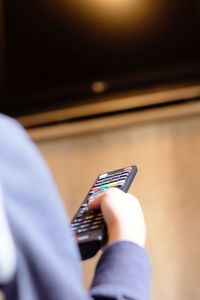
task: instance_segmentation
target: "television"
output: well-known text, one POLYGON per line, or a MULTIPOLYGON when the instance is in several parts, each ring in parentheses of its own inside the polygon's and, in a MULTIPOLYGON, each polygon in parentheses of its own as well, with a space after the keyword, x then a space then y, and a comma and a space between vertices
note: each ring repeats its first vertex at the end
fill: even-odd
POLYGON ((181 82, 200 79, 200 2, 196 0, 79 0, 25 0, 2 0, 0 11, 0 95, 1 99, 0 112, 13 116, 18 116, 72 106, 87 102, 99 100, 101 96, 166 83, 181 82))

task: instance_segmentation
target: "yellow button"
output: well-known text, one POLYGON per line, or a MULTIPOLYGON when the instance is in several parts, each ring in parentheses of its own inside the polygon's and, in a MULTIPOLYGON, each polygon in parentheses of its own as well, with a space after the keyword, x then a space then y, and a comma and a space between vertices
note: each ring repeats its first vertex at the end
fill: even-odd
POLYGON ((117 182, 113 182, 115 183, 112 183, 108 185, 109 187, 114 186, 118 185, 117 184, 117 182))

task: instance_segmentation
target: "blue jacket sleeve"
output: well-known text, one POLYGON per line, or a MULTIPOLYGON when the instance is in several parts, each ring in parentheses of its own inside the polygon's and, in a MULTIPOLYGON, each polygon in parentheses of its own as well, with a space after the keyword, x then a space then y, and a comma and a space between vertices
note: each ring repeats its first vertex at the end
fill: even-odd
POLYGON ((107 247, 101 257, 97 265, 95 275, 91 287, 91 295, 95 297, 95 299, 116 299, 120 300, 124 299, 145 300, 150 299, 151 266, 149 258, 145 250, 139 246, 134 243, 126 241, 120 241, 112 244, 107 247))

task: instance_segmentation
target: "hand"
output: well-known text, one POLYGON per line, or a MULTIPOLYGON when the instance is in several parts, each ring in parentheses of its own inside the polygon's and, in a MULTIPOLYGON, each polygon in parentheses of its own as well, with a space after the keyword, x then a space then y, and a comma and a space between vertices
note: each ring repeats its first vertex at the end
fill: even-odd
POLYGON ((92 209, 101 209, 105 221, 107 225, 108 233, 108 245, 114 241, 125 240, 134 242, 143 247, 145 246, 146 230, 143 213, 139 201, 133 195, 127 194, 116 188, 112 188, 99 195, 91 201, 89 203, 89 207, 92 209))

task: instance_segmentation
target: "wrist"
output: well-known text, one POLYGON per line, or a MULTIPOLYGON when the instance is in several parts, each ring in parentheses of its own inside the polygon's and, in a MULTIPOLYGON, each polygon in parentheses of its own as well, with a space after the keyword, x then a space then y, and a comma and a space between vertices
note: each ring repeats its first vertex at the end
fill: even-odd
POLYGON ((114 242, 121 241, 127 241, 132 242, 144 248, 145 246, 145 234, 140 232, 139 231, 134 229, 132 226, 128 228, 127 227, 125 228, 120 224, 115 224, 109 227, 108 228, 108 245, 114 242))

